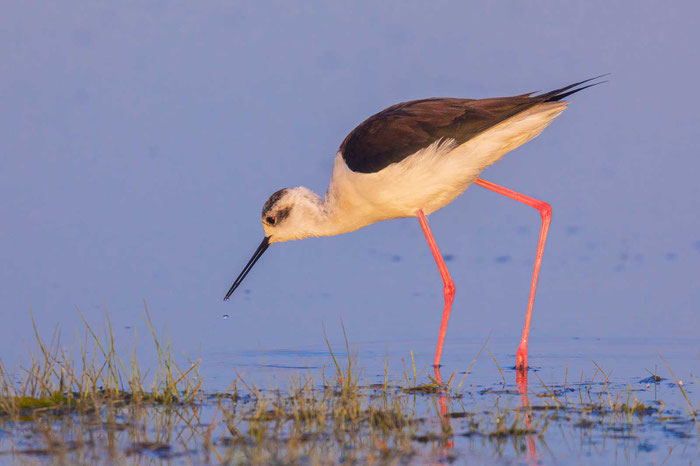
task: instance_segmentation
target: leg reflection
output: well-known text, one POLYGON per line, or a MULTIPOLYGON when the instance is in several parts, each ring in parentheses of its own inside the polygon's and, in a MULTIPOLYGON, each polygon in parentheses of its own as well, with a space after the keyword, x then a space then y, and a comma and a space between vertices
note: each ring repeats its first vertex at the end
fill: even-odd
MULTIPOLYGON (((530 433, 532 430, 532 423, 530 405, 528 394, 528 374, 527 369, 523 370, 516 370, 516 382, 521 398, 521 404, 524 409, 525 415, 526 428, 530 433)), ((533 432, 527 435, 528 439, 528 456, 533 461, 537 460, 537 455, 535 441, 533 432)))
MULTIPOLYGON (((446 450, 454 448, 454 443, 450 419, 447 411, 446 388, 442 388, 439 392, 438 397, 438 402, 440 409, 443 436, 445 439, 442 444, 443 448, 446 450)), ((434 366, 435 379, 438 384, 442 384, 442 378, 440 372, 439 366, 434 366)))

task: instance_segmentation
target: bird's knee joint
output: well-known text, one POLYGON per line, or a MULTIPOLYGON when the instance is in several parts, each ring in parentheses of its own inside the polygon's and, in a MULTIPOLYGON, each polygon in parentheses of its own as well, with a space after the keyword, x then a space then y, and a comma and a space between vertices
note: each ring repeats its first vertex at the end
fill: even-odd
POLYGON ((538 208, 538 210, 543 220, 550 219, 551 219, 552 212, 552 208, 550 204, 546 202, 541 202, 541 203, 538 208))
POLYGON ((455 294, 456 288, 453 282, 449 282, 444 285, 444 295, 447 296, 452 296, 455 294))

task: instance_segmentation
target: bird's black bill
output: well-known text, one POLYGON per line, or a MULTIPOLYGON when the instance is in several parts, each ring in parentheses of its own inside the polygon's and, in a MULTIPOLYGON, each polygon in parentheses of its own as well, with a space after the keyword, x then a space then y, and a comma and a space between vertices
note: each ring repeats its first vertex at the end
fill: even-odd
POLYGON ((254 265, 267 249, 270 243, 270 236, 264 238, 249 261, 246 265, 224 297, 224 301, 228 300, 233 293, 241 283, 246 276, 254 265))

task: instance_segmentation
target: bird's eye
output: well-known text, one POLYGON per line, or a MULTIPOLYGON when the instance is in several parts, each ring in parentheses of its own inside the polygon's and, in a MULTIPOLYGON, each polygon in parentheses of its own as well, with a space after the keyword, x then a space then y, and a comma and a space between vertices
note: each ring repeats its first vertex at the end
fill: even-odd
POLYGON ((273 225, 275 224, 275 218, 271 216, 267 216, 265 220, 268 224, 273 225))

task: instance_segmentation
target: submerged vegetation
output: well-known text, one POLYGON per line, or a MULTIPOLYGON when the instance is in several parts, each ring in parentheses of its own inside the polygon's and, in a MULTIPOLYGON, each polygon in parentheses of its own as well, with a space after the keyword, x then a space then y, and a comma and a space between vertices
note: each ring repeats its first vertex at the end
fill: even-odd
POLYGON ((35 324, 36 349, 30 353, 29 363, 12 372, 0 360, 0 458, 55 457, 65 462, 166 460, 184 459, 196 463, 331 463, 449 461, 459 458, 485 459, 516 457, 537 461, 596 455, 600 460, 606 455, 616 461, 633 462, 643 454, 660 463, 667 457, 692 458, 700 453, 697 409, 692 402, 692 390, 682 383, 664 360, 673 384, 656 374, 633 384, 612 383, 610 372, 593 363, 593 375, 570 380, 567 367, 560 383, 545 383, 533 370, 509 384, 495 357, 488 350, 501 378, 488 385, 469 385, 468 378, 488 339, 463 373, 450 375, 444 382, 439 372, 420 375, 411 352, 410 365, 399 377, 392 378, 387 359, 382 380, 371 384, 362 373, 357 356, 352 357, 346 336, 344 356, 337 357, 326 338, 332 372, 296 373, 276 387, 262 387, 239 375, 224 392, 206 393, 198 361, 176 362, 170 342, 157 334, 147 310, 144 318, 158 364, 146 371, 140 367, 135 350, 124 360, 117 354, 109 317, 103 329, 94 330, 84 317, 80 339, 68 350, 62 346, 60 329, 56 329, 48 342, 41 339, 35 324), (686 409, 670 408, 656 396, 650 401, 647 395, 658 388, 667 392, 678 391, 686 409))

